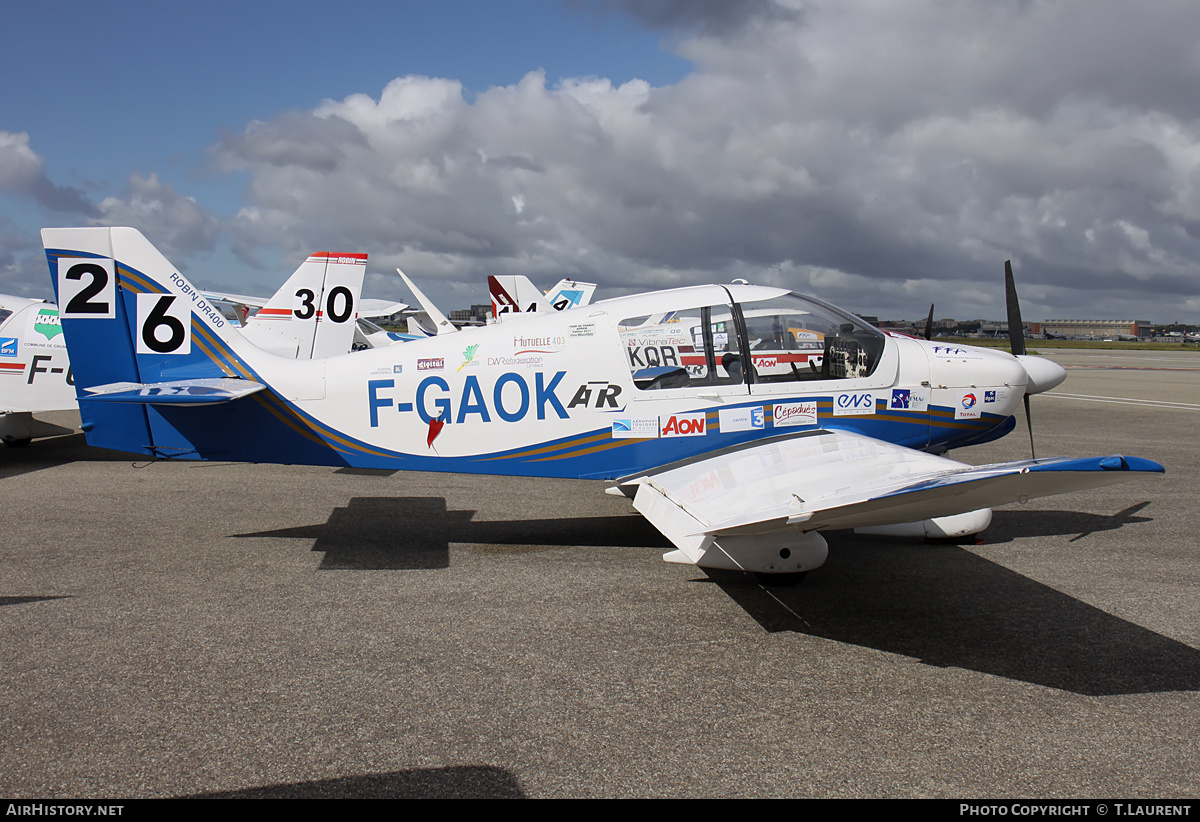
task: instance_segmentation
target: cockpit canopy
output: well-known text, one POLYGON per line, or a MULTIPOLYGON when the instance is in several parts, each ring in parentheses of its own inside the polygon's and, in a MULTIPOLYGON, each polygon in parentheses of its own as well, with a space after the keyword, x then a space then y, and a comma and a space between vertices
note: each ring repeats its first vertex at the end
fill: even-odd
POLYGON ((859 318, 813 298, 780 290, 738 288, 738 296, 771 291, 775 296, 734 301, 727 290, 728 303, 691 306, 619 320, 618 329, 635 385, 643 391, 698 386, 833 380, 870 376, 878 365, 885 346, 885 335, 859 318))

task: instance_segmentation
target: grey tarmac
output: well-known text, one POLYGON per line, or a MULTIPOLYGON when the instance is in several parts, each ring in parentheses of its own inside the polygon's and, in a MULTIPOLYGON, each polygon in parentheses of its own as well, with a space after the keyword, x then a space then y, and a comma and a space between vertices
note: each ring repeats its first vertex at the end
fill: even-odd
MULTIPOLYGON (((265 465, 148 462, 84 446, 81 434, 0 451, 5 502, 0 516, 0 796, 49 799, 209 796, 316 797, 1118 797, 1160 799, 1200 796, 1200 471, 1200 353, 1047 351, 1070 370, 1066 384, 1031 401, 1040 457, 1128 453, 1164 463, 1167 477, 1001 508, 981 543, 947 544, 831 533, 829 562, 794 588, 763 587, 751 578, 662 563, 663 538, 601 483, 265 465)), ((951 455, 979 463, 1025 458, 1030 449, 1022 418, 1008 438, 951 455)))

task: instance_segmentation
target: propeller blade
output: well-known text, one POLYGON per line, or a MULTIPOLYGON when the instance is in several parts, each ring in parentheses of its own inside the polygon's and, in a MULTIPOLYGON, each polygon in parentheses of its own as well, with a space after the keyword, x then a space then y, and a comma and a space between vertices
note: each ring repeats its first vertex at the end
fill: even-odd
POLYGON ((934 305, 932 302, 926 322, 924 333, 924 339, 931 340, 934 314, 934 305))
POLYGON ((1030 399, 1029 394, 1025 394, 1023 398, 1024 404, 1024 408, 1027 421, 1027 425, 1029 433, 1031 449, 1031 459, 1036 459, 1032 426, 1032 422, 1030 412, 1030 399))
MULTIPOLYGON (((1026 352, 1024 334, 1017 293, 1010 260, 1005 261, 1005 277, 1006 303, 1011 351, 1014 356, 1023 356, 1026 352)), ((1036 459, 1031 418, 1029 393, 1023 395, 1024 408, 1030 437, 1031 451, 1031 458, 1036 459)))
POLYGON ((1010 260, 1005 261, 1006 301, 1011 352, 1016 357, 1026 353, 1022 319, 1010 260))

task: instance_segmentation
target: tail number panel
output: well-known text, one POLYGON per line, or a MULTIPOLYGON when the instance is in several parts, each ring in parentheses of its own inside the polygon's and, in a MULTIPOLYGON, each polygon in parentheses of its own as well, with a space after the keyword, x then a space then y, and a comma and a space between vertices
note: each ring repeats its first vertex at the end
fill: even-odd
POLYGON ((64 306, 60 313, 60 318, 73 319, 115 319, 116 280, 114 274, 114 265, 111 259, 98 259, 60 258, 58 270, 58 295, 60 305, 64 306))
POLYGON ((137 354, 190 354, 191 309, 187 303, 179 301, 175 295, 147 294, 137 294, 137 354))

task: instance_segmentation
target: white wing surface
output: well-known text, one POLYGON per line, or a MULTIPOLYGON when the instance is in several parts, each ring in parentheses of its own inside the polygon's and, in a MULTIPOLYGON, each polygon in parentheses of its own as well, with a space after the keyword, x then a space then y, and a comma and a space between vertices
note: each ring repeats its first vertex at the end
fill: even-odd
POLYGON ((1152 461, 1120 456, 1077 459, 1042 459, 981 466, 973 466, 845 431, 817 430, 748 444, 621 479, 617 484, 627 495, 633 492, 633 505, 664 533, 692 564, 712 565, 714 548, 724 557, 715 567, 737 567, 755 571, 780 569, 753 567, 763 547, 773 556, 792 542, 803 544, 803 532, 905 523, 950 516, 1026 499, 1103 486, 1151 473, 1162 473, 1162 467, 1152 461))

